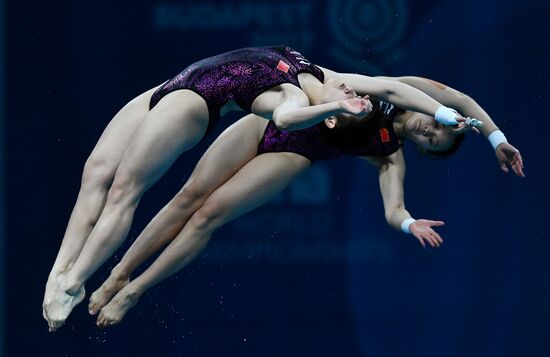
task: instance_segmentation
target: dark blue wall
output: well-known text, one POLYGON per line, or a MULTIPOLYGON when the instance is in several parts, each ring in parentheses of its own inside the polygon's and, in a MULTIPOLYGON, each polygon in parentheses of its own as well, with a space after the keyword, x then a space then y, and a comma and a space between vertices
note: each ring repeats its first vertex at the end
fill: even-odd
MULTIPOLYGON (((545 141, 550 75, 547 22, 550 8, 548 1, 402 0, 260 1, 94 1, 12 1, 5 1, 5 136, 7 140, 6 211, 7 233, 6 354, 10 356, 453 356, 544 356, 550 354, 550 318, 547 253, 550 246, 546 232, 549 168, 545 141), (391 75, 418 75, 433 78, 469 94, 481 104, 524 156, 526 180, 503 174, 487 141, 470 134, 457 156, 440 162, 420 157, 413 147, 407 147, 406 204, 413 217, 446 220, 440 232, 446 242, 441 249, 422 249, 413 237, 390 229, 384 219, 375 170, 353 158, 318 163, 273 202, 220 229, 202 255, 186 269, 148 292, 120 325, 100 332, 82 303, 59 332, 49 334, 41 310, 44 286, 78 191, 83 164, 112 115, 131 98, 166 79, 197 59, 240 47, 281 43, 294 46, 316 63, 341 71, 391 75)), ((87 284, 88 294, 95 290, 143 227, 185 181, 207 144, 203 144, 180 158, 164 178, 143 197, 128 240, 121 249, 87 284)))

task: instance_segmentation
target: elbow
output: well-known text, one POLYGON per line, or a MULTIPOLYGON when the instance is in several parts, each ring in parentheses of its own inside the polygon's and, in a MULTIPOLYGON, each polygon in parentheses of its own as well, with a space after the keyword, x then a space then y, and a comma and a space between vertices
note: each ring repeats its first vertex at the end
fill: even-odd
POLYGON ((467 100, 471 100, 473 99, 469 96, 461 92, 457 91, 456 96, 459 100, 463 100, 463 101, 467 100))
POLYGON ((468 95, 461 92, 460 91, 448 88, 448 92, 451 94, 449 101, 450 102, 448 105, 456 107, 455 109, 477 104, 473 98, 468 95))
POLYGON ((464 105, 477 105, 476 101, 471 97, 463 93, 459 92, 457 94, 457 98, 458 102, 463 104, 464 105))
POLYGON ((393 214, 393 212, 391 211, 386 211, 385 214, 385 218, 387 223, 390 224, 391 224, 391 218, 393 214))
POLYGON ((284 118, 285 117, 278 116, 274 116, 272 119, 275 125, 279 130, 283 131, 287 131, 289 130, 291 125, 290 124, 287 119, 286 121, 284 118))

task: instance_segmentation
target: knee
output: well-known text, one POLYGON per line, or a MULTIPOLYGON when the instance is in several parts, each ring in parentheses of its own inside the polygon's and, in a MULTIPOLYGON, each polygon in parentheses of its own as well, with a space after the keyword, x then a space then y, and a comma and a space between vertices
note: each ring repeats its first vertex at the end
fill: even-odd
POLYGON ((196 211, 192 218, 190 223, 195 229, 203 231, 211 231, 215 229, 223 213, 223 209, 221 205, 216 204, 212 203, 208 203, 203 205, 200 209, 196 211))
POLYGON ((207 189, 203 185, 197 184, 199 183, 190 182, 183 187, 173 198, 171 204, 178 209, 182 210, 186 210, 200 207, 200 206, 204 201, 209 193, 207 189))
POLYGON ((126 206, 135 204, 136 205, 143 192, 143 188, 133 176, 127 173, 117 171, 107 197, 107 205, 124 205, 126 206))
POLYGON ((107 188, 112 183, 114 176, 116 168, 109 164, 108 160, 93 156, 89 157, 84 166, 82 177, 82 186, 87 187, 92 189, 103 188, 107 188))

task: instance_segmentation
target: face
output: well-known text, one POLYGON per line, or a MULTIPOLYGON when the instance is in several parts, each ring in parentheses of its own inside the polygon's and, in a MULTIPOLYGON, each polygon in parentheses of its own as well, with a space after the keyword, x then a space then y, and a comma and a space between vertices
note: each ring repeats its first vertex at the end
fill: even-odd
POLYGON ((418 146, 425 149, 435 151, 441 151, 448 150, 454 143, 456 130, 449 126, 446 126, 436 121, 433 117, 422 114, 415 114, 406 122, 406 136, 418 146))
POLYGON ((322 94, 322 102, 326 103, 343 100, 355 98, 357 97, 355 90, 342 81, 333 78, 329 78, 323 85, 322 94))

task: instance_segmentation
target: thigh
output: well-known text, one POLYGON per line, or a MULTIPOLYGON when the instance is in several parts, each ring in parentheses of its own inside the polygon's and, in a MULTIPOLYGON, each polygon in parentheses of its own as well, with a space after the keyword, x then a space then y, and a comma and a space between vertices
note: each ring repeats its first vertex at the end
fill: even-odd
POLYGON ((201 208, 211 219, 210 226, 218 227, 264 204, 289 185, 293 179, 306 170, 311 164, 310 160, 298 154, 286 152, 280 153, 268 153, 257 156, 248 163, 223 185, 210 195, 201 208))
POLYGON ((192 186, 196 192, 197 191, 208 194, 216 189, 225 182, 257 155, 259 145, 268 122, 266 119, 250 114, 239 120, 225 130, 214 142, 200 159, 184 188, 192 186))
POLYGON ((113 169, 113 174, 131 140, 137 129, 149 113, 149 102, 152 94, 158 87, 158 86, 143 93, 132 100, 123 107, 111 120, 103 132, 90 155, 90 159, 102 164, 106 164, 113 169))
POLYGON ((116 176, 121 176, 138 185, 148 185, 158 180, 173 163, 181 153, 194 147, 204 136, 209 120, 207 105, 203 98, 189 90, 179 90, 170 93, 163 97, 155 107, 150 111, 145 119, 137 129, 122 158, 116 176))

